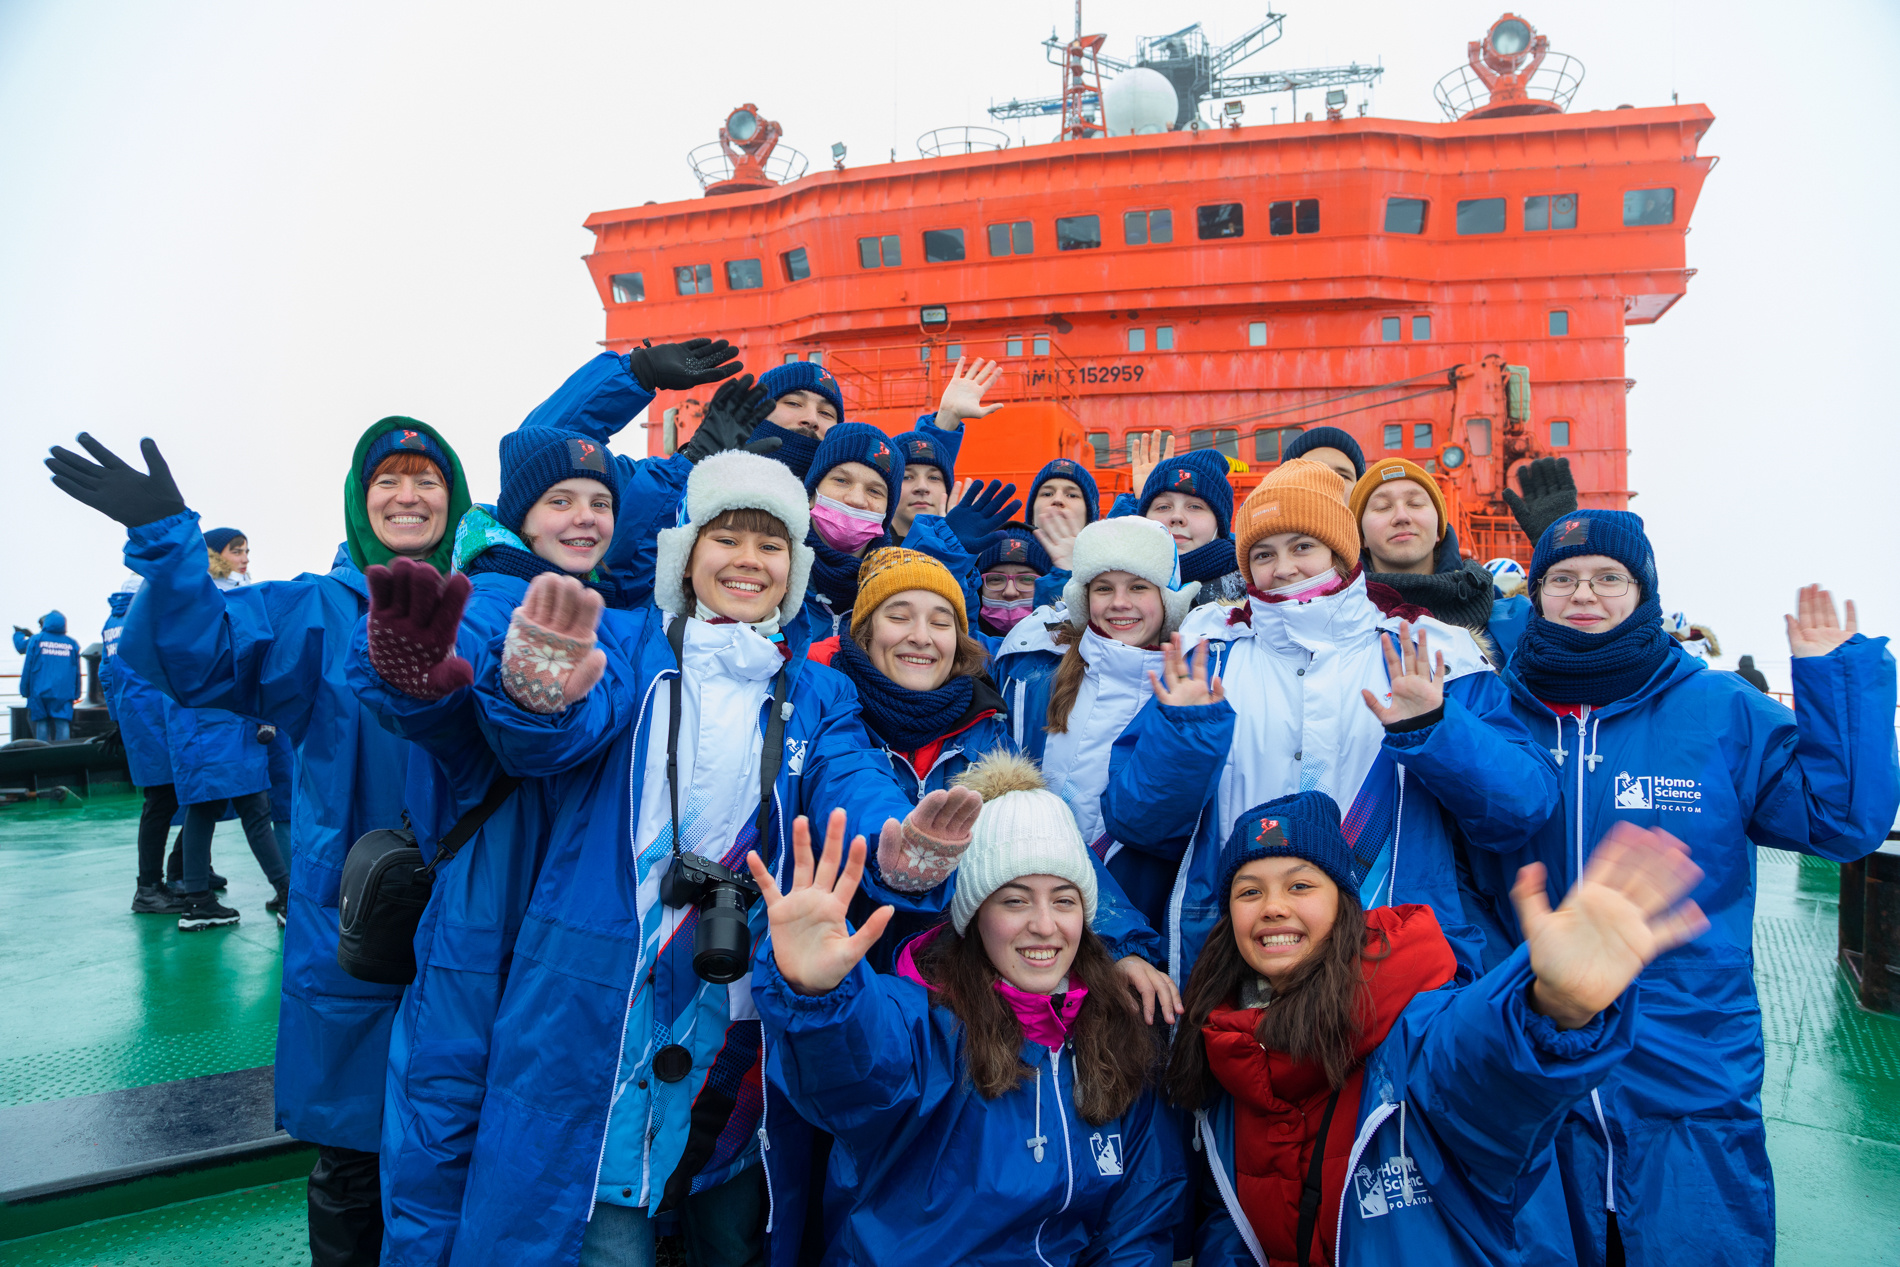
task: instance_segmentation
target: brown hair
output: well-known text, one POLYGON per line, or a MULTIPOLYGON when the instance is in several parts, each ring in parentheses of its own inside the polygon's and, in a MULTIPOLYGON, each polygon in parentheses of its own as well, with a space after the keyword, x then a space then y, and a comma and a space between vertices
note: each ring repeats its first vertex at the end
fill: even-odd
POLYGON ((371 473, 370 480, 371 484, 386 474, 416 476, 433 473, 438 482, 446 483, 443 473, 432 459, 420 453, 405 451, 398 451, 386 456, 371 473))
MULTIPOLYGON (((694 541, 694 548, 707 533, 719 529, 775 536, 790 542, 791 536, 789 530, 783 522, 766 511, 751 507, 737 507, 722 512, 698 528, 694 541)), ((688 549, 682 581, 686 602, 696 605, 698 601, 691 579, 691 572, 693 549, 688 549)))
POLYGON ((1068 721, 1087 670, 1087 665, 1079 649, 1080 636, 1066 623, 1052 633, 1052 641, 1066 649, 1053 677, 1045 726, 1046 733, 1061 734, 1067 731, 1068 721))
MULTIPOLYGON (((1097 1127, 1125 1113, 1156 1074, 1162 1050, 1154 1032, 1145 1022, 1102 941, 1085 926, 1070 973, 1070 984, 1080 983, 1087 991, 1069 1035, 1075 1054, 1075 1101, 1079 1115, 1097 1127)), ((915 950, 915 963, 923 978, 934 987, 933 1002, 951 1010, 963 1028, 966 1075, 983 1097, 994 1100, 1036 1074, 1020 1057, 1025 1037, 1015 1012, 994 986, 999 977, 975 931, 962 937, 947 925, 915 950)))
MULTIPOLYGON (((1271 1006, 1261 1010, 1254 1036, 1263 1048, 1302 1062, 1319 1063, 1333 1089, 1341 1088, 1359 1060, 1358 1045, 1370 1018, 1370 999, 1363 962, 1381 959, 1390 952, 1390 942, 1383 930, 1369 930, 1357 894, 1340 885, 1337 917, 1325 942, 1275 987, 1271 1006), (1376 937, 1385 947, 1376 955, 1369 953, 1369 942, 1376 937)), ((1181 1108, 1199 1108, 1214 1099, 1221 1088, 1206 1064, 1203 1028, 1214 1010, 1234 1002, 1243 983, 1255 974, 1239 949, 1229 906, 1209 934, 1186 987, 1183 1018, 1178 1028, 1165 1080, 1168 1096, 1181 1108)))

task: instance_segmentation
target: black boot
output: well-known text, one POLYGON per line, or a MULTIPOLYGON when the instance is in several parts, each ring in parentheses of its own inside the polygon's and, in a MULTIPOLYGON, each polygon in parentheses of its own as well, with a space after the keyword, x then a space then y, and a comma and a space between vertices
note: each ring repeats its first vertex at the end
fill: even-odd
POLYGON ((180 915, 188 909, 188 904, 161 882, 153 885, 138 885, 130 910, 134 913, 143 914, 148 913, 170 915, 180 915))
POLYGON ((285 928, 289 897, 288 884, 277 887, 274 897, 265 902, 265 909, 275 916, 280 928, 285 928))
POLYGON ((179 918, 180 931, 194 931, 212 927, 238 924, 240 917, 238 910, 221 905, 209 890, 185 895, 183 899, 188 905, 179 918))

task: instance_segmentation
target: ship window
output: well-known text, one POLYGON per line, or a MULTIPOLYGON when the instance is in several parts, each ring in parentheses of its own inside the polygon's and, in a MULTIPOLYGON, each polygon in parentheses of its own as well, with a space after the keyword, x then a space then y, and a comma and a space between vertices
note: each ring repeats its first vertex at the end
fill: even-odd
POLYGON ((1272 202, 1269 207, 1269 236, 1282 236, 1291 235, 1293 231, 1293 205, 1291 201, 1272 202))
POLYGON ((1050 339, 1044 335, 1033 338, 1032 348, 1035 355, 1040 356, 1047 356, 1050 351, 1050 339))
POLYGON ((801 247, 782 254, 781 259, 787 282, 794 282, 806 279, 810 276, 808 257, 806 249, 801 247))
POLYGON ((920 360, 927 363, 931 358, 931 345, 925 344, 920 347, 921 356, 920 360))
POLYGON ((1238 432, 1233 429, 1222 428, 1191 430, 1189 436, 1191 450, 1214 450, 1231 459, 1238 460, 1238 432))
POLYGON ((1400 318, 1396 316, 1382 317, 1381 332, 1381 338, 1383 342, 1396 342, 1401 340, 1402 323, 1400 318))
POLYGON ((1295 207, 1296 233, 1301 234, 1310 234, 1319 232, 1319 202, 1315 199, 1305 199, 1296 201, 1295 207))
POLYGON ((1423 234, 1427 202, 1421 199, 1390 197, 1386 204, 1384 230, 1389 233, 1423 234))
POLYGON ((1550 424, 1550 443, 1552 447, 1567 447, 1570 443, 1570 422, 1566 420, 1553 420, 1550 424))
POLYGON ((863 268, 896 267, 901 264, 901 244, 897 234, 859 238, 860 260, 863 268))
POLYGON ((1148 211, 1132 211, 1124 213, 1124 237, 1127 244, 1133 245, 1170 243, 1172 239, 1171 213, 1167 208, 1148 211))
POLYGON ((1127 330, 1127 350, 1131 352, 1141 352, 1146 350, 1146 329, 1137 327, 1127 330))
POLYGON ((1505 231, 1506 209, 1506 200, 1502 198, 1486 198, 1482 199, 1461 200, 1457 203, 1456 218, 1456 232, 1460 235, 1499 233, 1505 231))
POLYGON ((761 261, 757 259, 727 261, 725 268, 728 287, 733 290, 755 289, 763 287, 763 280, 761 261))
POLYGON ((1403 447, 1403 424, 1386 424, 1383 428, 1382 443, 1385 450, 1397 450, 1403 447))
POLYGON ((1492 450, 1492 437, 1491 422, 1489 418, 1475 417, 1466 419, 1467 438, 1472 454, 1476 456, 1488 456, 1492 450))
POLYGON ((1666 225, 1673 223, 1674 199, 1674 188, 1625 191, 1622 222, 1626 226, 1666 225))
POLYGON ((1023 356, 1024 340, 1020 338, 1011 338, 1006 341, 1006 356, 1023 356))
POLYGON ((635 272, 612 275, 610 281, 614 303, 643 302, 646 298, 642 273, 635 272))
POLYGON ((783 357, 782 364, 788 364, 797 363, 800 359, 798 353, 786 353, 783 357))
POLYGON ((1101 244, 1101 237, 1099 216, 1091 214, 1056 219, 1056 243, 1058 251, 1099 248, 1101 244))
POLYGON ((954 262, 965 260, 964 233, 962 229, 924 231, 923 237, 925 262, 954 262))
POLYGON ((1430 315, 1413 315, 1411 322, 1412 339, 1416 341, 1429 341, 1432 336, 1432 320, 1430 315))
POLYGON ((1244 236, 1244 213, 1242 203, 1223 203, 1198 207, 1196 211, 1198 237, 1202 240, 1208 240, 1244 236))
POLYGON ((1567 230, 1576 228, 1577 198, 1575 194, 1528 196, 1524 202, 1524 227, 1526 231, 1567 230))
POLYGON ((957 361, 962 359, 963 355, 963 345, 959 344, 950 344, 946 346, 946 360, 951 361, 957 361))
POLYGON ((1431 423, 1414 423, 1412 437, 1412 448, 1426 450, 1433 448, 1433 428, 1431 423))
POLYGON ((1099 468, 1106 467, 1109 463, 1109 458, 1111 447, 1111 438, 1108 432, 1088 432, 1086 438, 1094 452, 1095 465, 1099 468))
POLYGON ((1308 234, 1317 232, 1319 228, 1319 205, 1316 199, 1272 202, 1269 206, 1269 232, 1271 236, 1287 236, 1295 233, 1308 234))
POLYGON ((1298 435, 1302 429, 1298 427, 1260 429, 1254 433, 1254 460, 1258 462, 1276 463, 1281 461, 1284 444, 1294 436, 1298 435))
POLYGON ((822 365, 823 361, 823 355, 822 351, 812 351, 807 354, 806 359, 809 363, 822 365))
POLYGON ((1565 310, 1553 310, 1548 315, 1548 333, 1552 336, 1566 336, 1569 332, 1569 313, 1565 310))
POLYGON ((861 267, 869 269, 880 267, 879 237, 864 237, 859 239, 860 261, 861 267))
POLYGON ((1174 349, 1174 327, 1165 325, 1156 327, 1155 334, 1155 351, 1170 351, 1174 349))
POLYGON ((1267 342, 1267 323, 1261 321, 1248 323, 1248 340, 1249 346, 1265 346, 1267 342))
POLYGON ((1033 224, 1029 220, 1019 222, 989 225, 987 229, 990 256, 1020 255, 1033 253, 1033 224))
POLYGON ((675 268, 676 287, 680 295, 708 294, 713 292, 712 273, 709 263, 700 265, 680 266, 675 268))

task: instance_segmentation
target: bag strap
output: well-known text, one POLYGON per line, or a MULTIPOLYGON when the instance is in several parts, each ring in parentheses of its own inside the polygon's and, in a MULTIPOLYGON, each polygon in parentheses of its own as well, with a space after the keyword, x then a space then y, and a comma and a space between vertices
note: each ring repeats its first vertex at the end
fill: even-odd
POLYGON ((666 635, 675 660, 676 672, 669 685, 670 706, 669 710, 667 752, 667 778, 671 803, 672 849, 675 857, 681 853, 679 838, 679 802, 678 745, 682 707, 683 677, 683 643, 687 617, 683 614, 676 614, 666 635))
POLYGON ((1340 1097, 1340 1091, 1335 1089, 1328 1101, 1301 1194, 1296 1235, 1299 1267, 1309 1267, 1311 1247, 1323 1198, 1323 1161, 1333 1119, 1340 1097))
MULTIPOLYGON (((786 701, 789 673, 782 667, 775 677, 761 759, 761 792, 756 827, 762 851, 771 811, 773 792, 783 755, 784 732, 790 709, 786 701)), ((673 852, 680 853, 679 832, 678 750, 683 678, 683 644, 687 616, 675 615, 667 634, 678 671, 670 683, 670 706, 668 724, 667 771, 673 830, 673 852)))
POLYGON ((508 797, 522 781, 522 777, 501 773, 491 782, 482 800, 460 818, 438 844, 435 854, 425 869, 431 880, 438 865, 452 859, 508 797))

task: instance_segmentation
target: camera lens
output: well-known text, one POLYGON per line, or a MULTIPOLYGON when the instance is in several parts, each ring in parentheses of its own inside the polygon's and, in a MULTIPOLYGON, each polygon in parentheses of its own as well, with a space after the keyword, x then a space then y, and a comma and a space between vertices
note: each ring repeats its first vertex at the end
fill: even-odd
POLYGON ((716 883, 709 886, 700 910, 694 945, 694 971, 701 979, 714 984, 729 984, 744 976, 749 967, 750 943, 746 895, 738 886, 728 883, 716 883))

